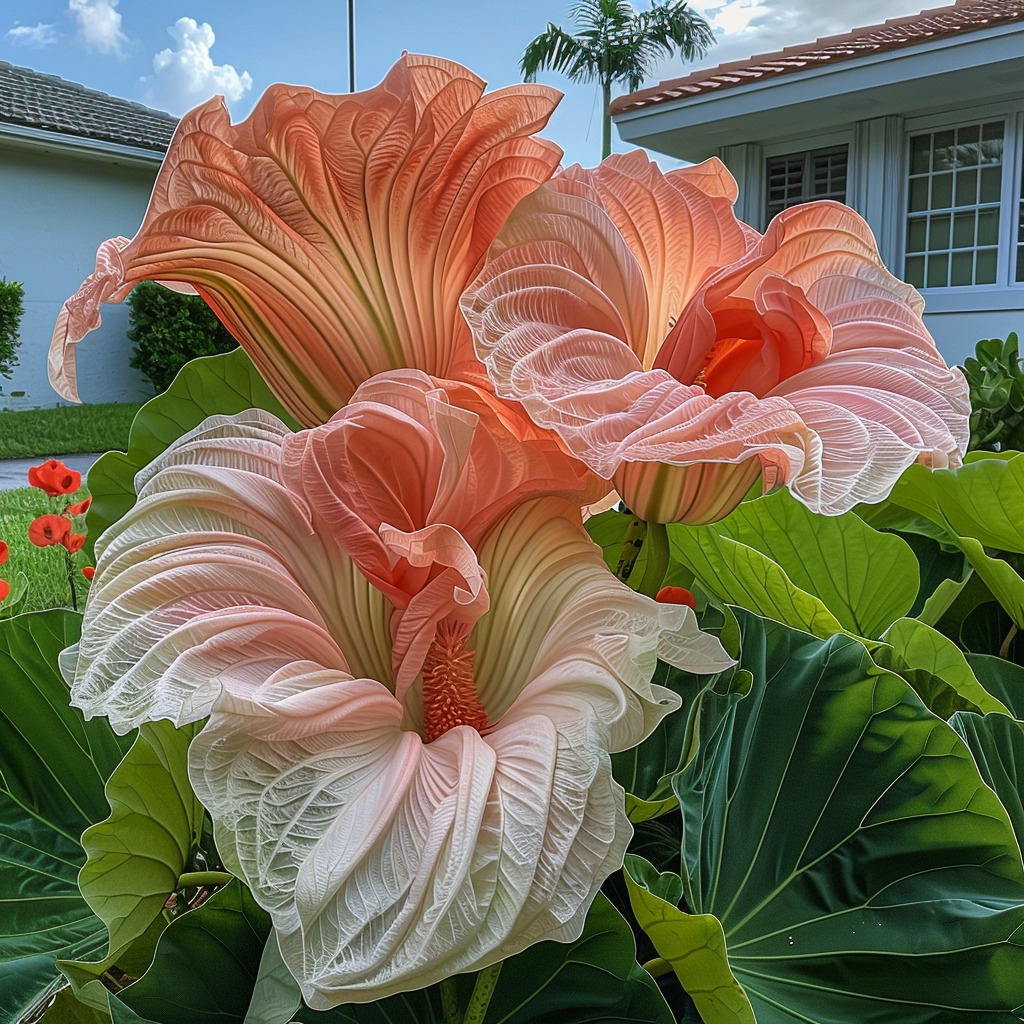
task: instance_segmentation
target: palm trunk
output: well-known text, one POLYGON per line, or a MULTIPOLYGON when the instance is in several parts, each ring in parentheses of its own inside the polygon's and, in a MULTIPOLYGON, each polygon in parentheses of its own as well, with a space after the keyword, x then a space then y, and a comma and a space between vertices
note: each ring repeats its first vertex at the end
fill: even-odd
POLYGON ((611 84, 609 80, 602 82, 603 108, 602 156, 602 160, 610 155, 612 146, 611 133, 611 119, 610 115, 611 89, 611 84))

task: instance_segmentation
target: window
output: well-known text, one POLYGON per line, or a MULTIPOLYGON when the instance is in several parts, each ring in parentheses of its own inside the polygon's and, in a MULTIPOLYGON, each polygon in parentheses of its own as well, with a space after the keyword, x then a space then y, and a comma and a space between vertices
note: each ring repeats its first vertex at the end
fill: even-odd
MULTIPOLYGON (((1000 271, 1001 202, 1005 164, 1006 121, 1001 118, 975 124, 920 133, 910 136, 910 168, 907 198, 904 274, 908 282, 918 287, 935 288, 995 284, 1006 280, 1006 271, 1000 271)), ((1018 245, 1017 280, 1021 280, 1024 269, 1024 233, 1018 245)))
POLYGON ((831 199, 846 202, 848 149, 846 145, 768 158, 766 162, 766 221, 770 221, 776 214, 789 207, 812 200, 831 199))

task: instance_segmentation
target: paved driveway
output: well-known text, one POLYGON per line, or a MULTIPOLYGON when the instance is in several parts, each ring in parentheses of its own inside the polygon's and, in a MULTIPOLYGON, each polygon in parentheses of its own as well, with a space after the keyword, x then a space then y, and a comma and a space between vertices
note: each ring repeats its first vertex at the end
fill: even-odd
MULTIPOLYGON (((0 460, 0 490, 7 490, 28 486, 27 473, 31 466, 40 464, 44 459, 32 459, 0 460)), ((100 453, 87 453, 59 457, 68 467, 81 473, 84 478, 87 471, 95 460, 99 457, 100 453)))

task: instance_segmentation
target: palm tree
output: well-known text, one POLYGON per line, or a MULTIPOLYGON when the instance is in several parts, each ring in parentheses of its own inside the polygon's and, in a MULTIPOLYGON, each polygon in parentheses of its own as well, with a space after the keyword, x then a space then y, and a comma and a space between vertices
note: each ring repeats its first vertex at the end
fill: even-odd
POLYGON ((627 0, 578 0, 570 10, 577 30, 573 35, 549 22, 545 31, 527 44, 519 65, 525 81, 534 82, 539 71, 547 69, 561 72, 574 82, 600 82, 603 95, 602 159, 611 153, 611 123, 609 109, 612 83, 626 83, 630 91, 634 91, 651 75, 658 60, 671 57, 678 51, 684 60, 691 61, 703 55, 715 39, 710 27, 702 17, 688 8, 684 0, 671 0, 661 5, 653 0, 651 10, 638 13, 627 0))

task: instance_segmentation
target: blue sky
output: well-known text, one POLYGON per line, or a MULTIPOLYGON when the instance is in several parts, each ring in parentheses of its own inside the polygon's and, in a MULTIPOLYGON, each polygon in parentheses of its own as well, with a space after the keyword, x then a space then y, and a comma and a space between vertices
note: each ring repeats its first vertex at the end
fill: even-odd
MULTIPOLYGON (((0 8, 0 58, 178 114, 217 92, 226 94, 234 117, 244 118, 267 85, 278 80, 306 84, 331 93, 347 89, 347 0, 4 0, 0 8)), ((430 53, 461 61, 496 87, 518 81, 518 60, 526 43, 551 21, 571 29, 570 0, 431 0, 356 0, 357 88, 366 88, 377 82, 403 50, 430 53)), ((711 22, 719 42, 696 67, 707 67, 935 6, 907 0, 849 0, 838 6, 816 0, 691 0, 691 5, 711 22)), ((571 84, 555 75, 541 79, 567 93, 546 134, 566 150, 566 162, 596 163, 601 149, 597 86, 571 84)), ((669 63, 651 82, 683 73, 682 65, 669 63)))

